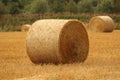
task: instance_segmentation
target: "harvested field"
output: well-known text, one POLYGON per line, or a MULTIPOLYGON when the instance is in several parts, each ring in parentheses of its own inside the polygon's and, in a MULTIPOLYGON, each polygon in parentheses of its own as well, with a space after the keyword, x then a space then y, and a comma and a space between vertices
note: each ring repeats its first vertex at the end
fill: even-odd
POLYGON ((61 80, 120 80, 120 31, 118 30, 116 30, 111 33, 98 33, 88 32, 90 41, 90 50, 89 55, 86 61, 82 64, 78 63, 71 64, 67 64, 61 65, 63 64, 57 65, 50 64, 44 65, 34 65, 30 60, 26 52, 26 42, 25 38, 26 36, 26 32, 1 32, 0 35, 0 79, 3 80, 14 80, 12 79, 19 80, 61 80))

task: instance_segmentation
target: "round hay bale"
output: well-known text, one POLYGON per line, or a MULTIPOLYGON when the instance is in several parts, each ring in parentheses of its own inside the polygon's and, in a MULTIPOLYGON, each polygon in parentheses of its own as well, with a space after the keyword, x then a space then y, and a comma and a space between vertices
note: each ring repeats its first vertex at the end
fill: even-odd
POLYGON ((54 64, 63 63, 82 62, 84 62, 86 60, 88 53, 89 49, 89 45, 88 36, 86 31, 83 25, 79 21, 75 20, 67 20, 51 19, 47 19, 45 20, 39 20, 34 23, 33 24, 28 32, 26 40, 27 40, 27 52, 32 62, 37 63, 56 63, 54 64))
POLYGON ((26 24, 22 26, 21 29, 22 32, 27 32, 31 26, 32 25, 26 24))
POLYGON ((87 31, 88 29, 88 24, 87 23, 83 23, 84 26, 87 31))
POLYGON ((93 17, 90 21, 88 25, 88 29, 91 31, 100 32, 112 32, 114 30, 115 26, 114 21, 112 20, 113 19, 108 16, 95 16, 97 17, 93 17))

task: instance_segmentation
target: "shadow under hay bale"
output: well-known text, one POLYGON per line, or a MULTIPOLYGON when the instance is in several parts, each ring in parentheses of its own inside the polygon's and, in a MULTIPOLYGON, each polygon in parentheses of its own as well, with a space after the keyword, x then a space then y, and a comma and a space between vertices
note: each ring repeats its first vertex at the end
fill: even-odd
POLYGON ((89 44, 88 35, 83 25, 79 21, 75 20, 66 20, 52 19, 49 19, 45 20, 39 20, 34 23, 33 24, 27 34, 27 39, 26 37, 27 43, 27 52, 32 62, 37 63, 56 63, 54 64, 65 63, 82 62, 84 62, 86 59, 88 55, 89 48, 89 44))
POLYGON ((112 32, 115 28, 115 24, 113 20, 111 20, 113 19, 108 16, 95 16, 97 17, 93 17, 90 21, 88 25, 88 29, 91 31, 98 32, 112 32))

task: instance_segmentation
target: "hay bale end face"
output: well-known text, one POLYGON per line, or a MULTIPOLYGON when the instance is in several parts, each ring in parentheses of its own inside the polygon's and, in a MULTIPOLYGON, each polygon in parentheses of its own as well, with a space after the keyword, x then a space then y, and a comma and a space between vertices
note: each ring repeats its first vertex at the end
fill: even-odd
POLYGON ((31 26, 32 25, 26 24, 22 26, 21 29, 22 32, 27 32, 31 26))
POLYGON ((84 27, 79 21, 73 20, 61 20, 53 19, 49 19, 47 20, 39 20, 34 23, 28 32, 27 37, 27 52, 32 62, 37 63, 56 63, 54 64, 63 63, 67 63, 80 62, 84 62, 86 60, 88 53, 89 49, 89 45, 88 36, 86 31, 84 27))
POLYGON ((88 25, 88 29, 91 31, 98 32, 112 32, 114 30, 115 26, 115 24, 113 20, 111 20, 113 19, 108 16, 95 16, 97 17, 93 17, 90 21, 88 25))

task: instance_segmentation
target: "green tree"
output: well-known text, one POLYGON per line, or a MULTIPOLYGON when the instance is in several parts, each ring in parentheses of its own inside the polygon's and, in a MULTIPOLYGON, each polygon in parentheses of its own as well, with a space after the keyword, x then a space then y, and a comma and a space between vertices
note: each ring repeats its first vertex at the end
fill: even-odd
POLYGON ((93 0, 83 0, 79 2, 78 5, 78 11, 81 12, 93 12, 93 4, 92 6, 93 0))
POLYGON ((49 10, 48 1, 46 0, 35 0, 31 3, 31 7, 30 12, 33 13, 42 13, 43 14, 49 10))
POLYGON ((20 9, 24 9, 25 6, 29 4, 30 4, 31 0, 19 0, 18 3, 19 3, 19 7, 20 9))
POLYGON ((21 13, 30 13, 31 5, 32 0, 19 0, 19 5, 21 13))
POLYGON ((16 2, 11 2, 7 3, 7 8, 9 13, 12 14, 16 14, 20 13, 20 11, 19 4, 16 2))
POLYGON ((11 14, 15 14, 22 13, 26 5, 30 4, 31 1, 34 1, 32 0, 0 0, 4 5, 7 9, 7 12, 11 14))
POLYGON ((78 12, 78 8, 76 2, 75 4, 74 0, 70 0, 67 5, 66 7, 66 11, 73 13, 77 13, 78 12))
POLYGON ((92 6, 95 7, 99 4, 97 3, 100 3, 100 0, 92 0, 92 6))
POLYGON ((4 3, 6 6, 9 1, 10 0, 1 0, 3 4, 4 3))
MULTIPOLYGON (((82 0, 72 0, 76 3, 77 3, 82 0)), ((68 2, 71 0, 66 0, 68 2)))
POLYGON ((73 0, 77 3, 82 0, 73 0))
POLYGON ((6 6, 1 2, 3 1, 0 1, 0 16, 2 14, 6 14, 7 12, 6 6))
POLYGON ((113 5, 114 9, 114 12, 120 12, 120 0, 114 0, 114 7, 113 5))
POLYGON ((96 12, 101 12, 108 13, 112 13, 113 11, 113 0, 101 0, 100 3, 101 4, 98 4, 96 8, 96 12))
POLYGON ((54 0, 52 4, 50 4, 51 8, 51 11, 56 13, 59 12, 64 12, 65 10, 66 5, 66 1, 64 0, 54 0))

